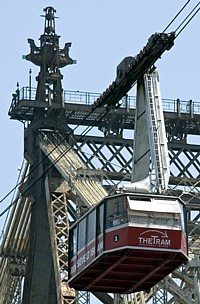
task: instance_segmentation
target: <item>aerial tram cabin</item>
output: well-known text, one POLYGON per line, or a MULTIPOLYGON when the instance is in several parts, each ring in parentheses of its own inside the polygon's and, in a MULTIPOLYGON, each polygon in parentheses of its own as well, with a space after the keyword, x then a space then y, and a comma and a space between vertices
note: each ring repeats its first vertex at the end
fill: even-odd
POLYGON ((82 290, 96 292, 129 293, 135 292, 143 290, 147 291, 174 270, 182 264, 188 262, 187 253, 188 249, 187 244, 186 228, 185 205, 179 198, 152 194, 123 193, 107 197, 97 205, 91 209, 70 228, 69 261, 69 286, 78 290, 82 290))

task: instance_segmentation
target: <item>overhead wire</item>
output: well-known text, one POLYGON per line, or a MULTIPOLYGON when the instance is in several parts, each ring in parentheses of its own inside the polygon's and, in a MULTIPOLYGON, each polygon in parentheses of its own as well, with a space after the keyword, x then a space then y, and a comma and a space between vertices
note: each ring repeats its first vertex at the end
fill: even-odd
MULTIPOLYGON (((41 175, 31 182, 31 183, 20 195, 17 199, 11 202, 12 203, 0 213, 0 217, 2 217, 11 207, 17 203, 20 198, 24 195, 41 179, 57 162, 69 151, 70 151, 77 142, 78 141, 73 141, 75 142, 63 151, 60 154, 56 159, 54 162, 50 163, 50 165, 43 171, 41 175)), ((96 121, 94 121, 92 125, 88 126, 81 134, 78 139, 79 140, 83 138, 94 126, 96 123, 96 121)), ((103 119, 110 110, 112 108, 105 108, 104 112, 103 112, 98 120, 103 119)), ((68 136, 65 138, 54 147, 52 151, 48 153, 45 157, 50 155, 57 147, 67 139, 69 135, 68 133, 68 136)), ((44 157, 37 165, 37 169, 44 161, 44 157)), ((27 175, 26 175, 19 185, 21 185, 24 179, 33 172, 33 170, 27 175)), ((17 187, 18 186, 15 186, 15 190, 17 187)), ((76 126, 80 126, 80 124, 76 126)), ((35 170, 36 168, 36 167, 34 168, 35 170)), ((93 111, 95 110, 94 108, 93 111)))
MULTIPOLYGON (((200 0, 196 5, 185 18, 179 25, 176 29, 175 32, 177 32, 180 28, 180 31, 175 35, 176 39, 180 34, 200 10, 200 6, 199 9, 198 7, 200 4, 200 0)), ((93 113, 96 108, 94 106, 92 109, 87 115, 81 122, 81 123, 74 128, 68 135, 67 133, 67 137, 60 141, 49 154, 45 155, 45 159, 46 158, 60 145, 66 140, 68 136, 72 135, 74 131, 77 128, 93 113)), ((190 0, 188 0, 171 21, 163 31, 164 32, 168 29, 175 20, 182 12, 186 7, 189 4, 190 0)), ((69 147, 67 151, 62 152, 60 156, 56 159, 54 163, 43 172, 43 174, 45 173, 51 168, 63 157, 64 153, 67 153, 76 143, 76 142, 71 146, 69 147)), ((5 195, 0 201, 1 204, 17 187, 18 187, 22 184, 24 180, 22 180, 5 195)), ((37 167, 41 165, 41 164, 44 160, 44 158, 43 157, 42 161, 37 164, 24 178, 27 178, 37 167)), ((80 138, 84 137, 89 131, 84 132, 89 128, 91 129, 95 124, 96 122, 95 120, 94 124, 89 127, 86 128, 81 134, 80 138)), ((111 108, 106 108, 107 110, 103 116, 104 117, 111 108)), ((43 175, 37 179, 34 183, 35 184, 43 175)), ((13 205, 13 204, 17 202, 12 202, 8 207, 13 205)), ((0 215, 1 216, 5 213, 5 209, 0 215)), ((98 118, 102 120, 102 117, 98 118)), ((23 195, 25 194, 24 192, 23 195)))
MULTIPOLYGON (((0 240, 1 240, 4 234, 4 231, 8 220, 9 212, 8 212, 5 219, 1 232, 0 236, 0 240)), ((17 184, 19 180, 22 172, 22 168, 24 164, 24 160, 23 159, 22 165, 20 171, 18 175, 17 182, 17 184)), ((15 193, 14 191, 11 201, 15 200, 14 199, 15 193)), ((16 191, 16 188, 15 189, 16 191)))
POLYGON ((188 0, 174 17, 166 27, 163 31, 163 33, 166 32, 166 31, 170 26, 176 19, 186 7, 189 3, 191 1, 189 0, 188 0))
MULTIPOLYGON (((199 11, 200 9, 200 0, 191 10, 181 22, 174 31, 176 33, 175 38, 176 39, 180 34, 192 20, 199 11)), ((178 12, 170 22, 165 28, 162 33, 166 32, 167 28, 168 30, 169 28, 185 9, 187 7, 191 0, 188 0, 178 12)))
POLYGON ((45 155, 41 162, 40 162, 33 168, 32 169, 24 178, 24 179, 19 182, 4 196, 0 201, 1 204, 12 192, 16 190, 16 188, 20 186, 26 178, 32 174, 41 164, 48 156, 56 150, 58 146, 62 144, 67 138, 68 137, 73 134, 76 129, 82 124, 83 124, 88 117, 93 113, 95 109, 92 109, 83 119, 77 126, 68 133, 66 137, 62 137, 64 138, 56 145, 55 146, 53 150, 52 148, 52 151, 45 155))
POLYGON ((199 11, 200 9, 200 0, 196 5, 185 18, 176 29, 175 31, 176 33, 179 29, 179 31, 176 35, 176 39, 180 34, 192 20, 199 11), (188 19, 189 17, 189 21, 188 19), (182 29, 181 27, 182 25, 182 29))

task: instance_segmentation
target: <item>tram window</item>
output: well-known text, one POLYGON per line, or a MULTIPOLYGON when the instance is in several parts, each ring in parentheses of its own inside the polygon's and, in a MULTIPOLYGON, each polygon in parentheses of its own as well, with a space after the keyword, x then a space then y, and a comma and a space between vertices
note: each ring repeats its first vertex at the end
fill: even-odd
POLYGON ((72 238, 71 243, 72 241, 71 252, 72 256, 76 255, 77 251, 77 228, 74 228, 72 234, 72 238))
POLYGON ((149 224, 148 216, 147 212, 135 211, 136 212, 131 211, 129 214, 129 219, 131 223, 139 224, 141 225, 145 225, 149 224))
POLYGON ((101 234, 103 231, 103 220, 104 216, 103 218, 104 205, 103 204, 101 205, 97 208, 97 235, 101 234))
POLYGON ((172 213, 155 213, 153 220, 153 224, 155 225, 168 226, 168 227, 181 229, 180 216, 180 214, 172 213))
POLYGON ((89 214, 87 220, 87 242, 88 242, 94 238, 95 237, 96 223, 96 214, 95 210, 89 214))
POLYGON ((182 205, 180 204, 181 211, 180 218, 181 226, 183 231, 185 232, 186 230, 185 221, 184 214, 184 210, 182 205))
POLYGON ((117 196, 113 198, 108 198, 106 201, 106 228, 109 228, 115 226, 120 225, 127 222, 127 205, 125 200, 124 197, 117 197, 117 196))
POLYGON ((83 220, 79 222, 78 227, 78 250, 80 250, 84 245, 85 247, 86 241, 86 218, 83 219, 83 220))
POLYGON ((146 226, 167 226, 172 228, 181 229, 180 216, 180 214, 178 213, 169 213, 157 212, 153 212, 145 211, 147 212, 141 211, 131 211, 129 215, 130 215, 129 218, 130 222, 133 223, 146 226))

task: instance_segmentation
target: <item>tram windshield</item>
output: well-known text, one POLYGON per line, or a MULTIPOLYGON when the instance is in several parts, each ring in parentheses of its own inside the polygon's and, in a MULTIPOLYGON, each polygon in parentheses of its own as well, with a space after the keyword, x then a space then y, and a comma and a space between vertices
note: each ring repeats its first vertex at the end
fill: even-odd
POLYGON ((135 224, 139 226, 154 227, 163 227, 173 229, 184 230, 184 226, 183 209, 181 204, 176 200, 159 199, 151 198, 144 199, 139 201, 136 199, 130 196, 128 197, 129 213, 129 222, 135 224))
POLYGON ((120 225, 128 222, 127 208, 126 197, 124 196, 115 196, 117 197, 110 198, 107 200, 106 207, 106 228, 108 228, 120 225))

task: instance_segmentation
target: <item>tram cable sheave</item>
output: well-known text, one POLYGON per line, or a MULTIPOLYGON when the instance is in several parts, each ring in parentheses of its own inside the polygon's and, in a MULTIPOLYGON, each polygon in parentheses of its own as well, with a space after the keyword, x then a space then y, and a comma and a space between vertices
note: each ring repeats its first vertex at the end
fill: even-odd
POLYGON ((147 43, 145 47, 134 57, 131 56, 124 58, 117 68, 117 75, 116 80, 112 82, 112 83, 95 102, 92 107, 93 109, 104 106, 111 108, 120 106, 119 102, 127 93, 131 89, 138 79, 139 79, 145 74, 148 69, 150 69, 166 50, 170 50, 174 43, 175 37, 175 32, 168 33, 155 33, 149 38, 147 43))

